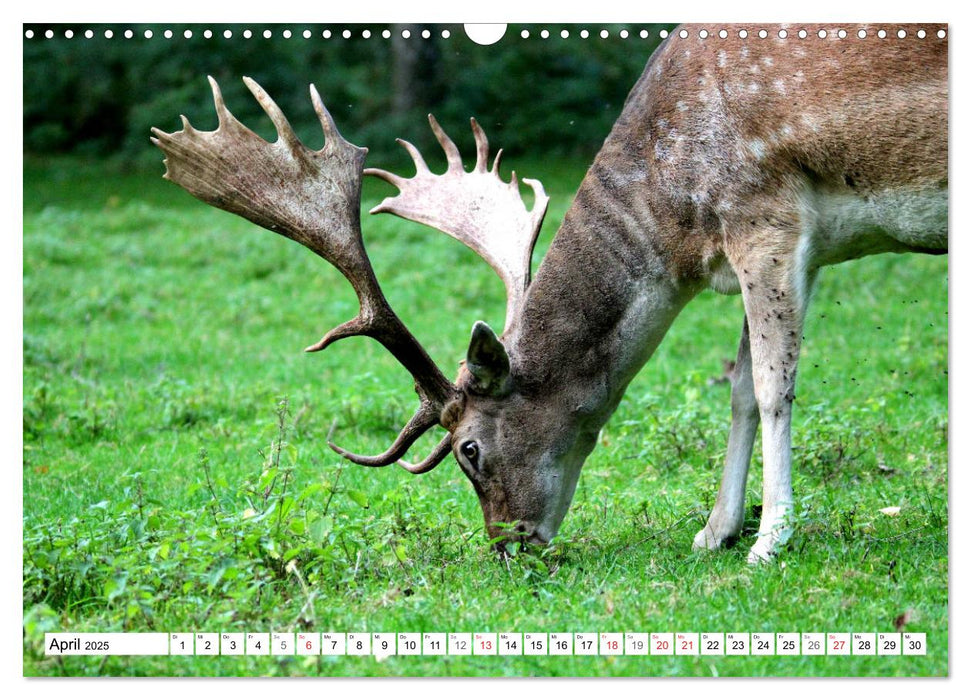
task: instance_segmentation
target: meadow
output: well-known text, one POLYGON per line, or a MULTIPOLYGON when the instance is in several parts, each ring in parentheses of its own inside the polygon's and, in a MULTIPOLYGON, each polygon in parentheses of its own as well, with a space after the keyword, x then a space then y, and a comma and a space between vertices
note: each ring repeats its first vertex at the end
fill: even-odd
MULTIPOLYGON (((633 383, 585 466, 571 511, 550 548, 502 561, 489 549, 474 491, 451 458, 427 475, 352 466, 326 448, 327 434, 358 453, 384 450, 416 405, 409 375, 370 339, 348 339, 317 355, 300 351, 357 311, 352 289, 337 272, 305 249, 228 214, 205 207, 161 177, 162 169, 128 171, 75 159, 27 160, 24 173, 23 503, 24 675, 631 676, 688 675, 939 676, 948 674, 948 261, 943 257, 881 255, 822 271, 811 307, 799 375, 794 425, 797 530, 786 550, 772 563, 754 568, 744 562, 759 516, 761 458, 756 454, 750 476, 746 532, 738 546, 709 554, 689 548, 716 496, 729 425, 729 390, 723 362, 734 358, 742 317, 740 298, 704 292, 680 316, 659 350, 633 383), (927 656, 877 657, 371 657, 44 657, 44 631, 359 631, 363 632, 892 631, 927 632, 927 656)), ((447 236, 388 216, 364 217, 364 240, 391 305, 449 375, 458 364, 477 318, 501 328, 505 303, 501 282, 483 262, 447 236)), ((512 164, 521 175, 542 178, 552 201, 533 265, 537 265, 587 165, 565 160, 512 164)), ((389 192, 383 183, 367 183, 363 205, 366 211, 389 192)), ((424 454, 441 436, 424 437, 412 454, 424 454)))

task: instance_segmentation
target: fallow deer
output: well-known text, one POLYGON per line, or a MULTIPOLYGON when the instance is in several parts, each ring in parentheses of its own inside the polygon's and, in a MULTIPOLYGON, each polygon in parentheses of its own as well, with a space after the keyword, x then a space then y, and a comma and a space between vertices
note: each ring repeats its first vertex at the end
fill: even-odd
POLYGON ((451 451, 478 494, 489 536, 546 544, 556 533, 570 505, 582 465, 630 382, 654 351, 683 306, 705 288, 742 296, 745 312, 731 392, 732 419, 724 475, 714 507, 693 546, 716 549, 740 535, 746 480, 757 428, 762 423, 763 500, 760 530, 748 556, 752 563, 770 558, 789 536, 792 511, 790 422, 804 317, 817 271, 824 266, 880 252, 947 252, 948 115, 946 27, 926 26, 922 38, 909 26, 879 38, 876 27, 746 27, 729 26, 724 37, 696 26, 677 30, 655 51, 592 165, 531 284, 530 258, 548 201, 539 182, 524 179, 536 196, 531 211, 520 197, 518 182, 499 179, 499 154, 489 168, 487 138, 473 119, 476 165, 466 173, 458 149, 431 116, 430 124, 448 159, 446 173, 432 174, 416 147, 402 140, 418 171, 411 179, 363 167, 366 151, 343 140, 313 86, 309 90, 327 140, 320 152, 303 147, 271 98, 253 80, 243 79, 276 126, 279 139, 269 144, 233 118, 211 78, 219 126, 212 132, 196 131, 183 116, 183 130, 171 134, 153 130, 171 179, 200 199, 291 238, 331 262, 351 282, 360 302, 360 315, 328 332, 309 352, 351 335, 368 335, 381 343, 413 374, 420 407, 386 453, 364 457, 330 444, 350 461, 374 467, 398 463, 415 474, 429 471, 451 451), (478 321, 456 382, 449 382, 386 302, 363 247, 360 225, 361 176, 381 177, 400 191, 374 209, 438 228, 477 251, 500 274, 509 295, 502 337, 478 321), (437 424, 449 433, 427 458, 414 465, 401 460, 418 437, 437 424))

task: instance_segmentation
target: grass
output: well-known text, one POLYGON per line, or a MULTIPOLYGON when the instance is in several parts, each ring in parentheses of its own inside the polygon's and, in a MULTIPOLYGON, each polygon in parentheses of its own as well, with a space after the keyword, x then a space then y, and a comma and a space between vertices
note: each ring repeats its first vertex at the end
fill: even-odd
MULTIPOLYGON (((325 445, 333 420, 339 442, 358 451, 383 450, 415 405, 409 377, 380 347, 365 338, 343 341, 319 356, 299 351, 356 311, 353 292, 337 272, 300 247, 222 212, 207 208, 153 173, 126 173, 75 161, 28 161, 24 175, 24 675, 591 675, 712 675, 923 676, 948 674, 948 338, 946 258, 884 255, 822 271, 807 326, 794 426, 798 527, 789 548, 771 565, 752 568, 744 559, 758 521, 760 458, 753 464, 745 538, 734 548, 708 554, 690 552, 691 539, 714 501, 727 439, 729 386, 721 380, 723 360, 733 358, 742 316, 739 298, 705 293, 682 313, 654 358, 634 381, 587 463, 563 531, 549 551, 501 562, 487 549, 477 499, 452 459, 422 477, 344 464, 325 445), (336 658, 44 657, 44 631, 519 631, 894 631, 896 620, 927 636, 927 657, 564 657, 336 658), (879 512, 899 505, 896 518, 879 512)), ((365 219, 367 245, 390 302, 443 368, 455 368, 476 318, 502 326, 503 287, 489 268, 449 238, 390 217, 365 219)), ((516 169, 543 179, 553 200, 539 248, 545 248, 583 172, 584 163, 543 163, 516 169)), ((381 183, 365 188, 365 208, 387 193, 381 183)), ((431 447, 439 436, 427 436, 415 452, 431 447)))

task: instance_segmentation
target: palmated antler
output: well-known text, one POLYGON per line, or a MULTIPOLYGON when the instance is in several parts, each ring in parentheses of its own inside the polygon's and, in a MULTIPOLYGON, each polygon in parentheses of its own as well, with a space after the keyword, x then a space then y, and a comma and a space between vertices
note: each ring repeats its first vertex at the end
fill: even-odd
POLYGON ((497 153, 492 168, 488 170, 488 143, 485 133, 473 118, 471 124, 476 143, 476 164, 471 172, 465 172, 458 148, 443 130, 433 116, 429 115, 430 126, 447 157, 448 169, 440 176, 431 172, 417 148, 407 141, 397 139, 414 160, 417 173, 411 178, 404 178, 380 169, 366 169, 364 173, 382 178, 399 189, 399 194, 387 198, 369 213, 392 213, 406 219, 431 226, 464 243, 486 260, 502 279, 507 291, 506 330, 517 315, 530 280, 530 264, 532 252, 549 200, 540 181, 523 179, 534 191, 535 199, 532 211, 528 211, 521 197, 515 171, 507 184, 498 176, 502 150, 497 153))
MULTIPOLYGON (((279 140, 270 144, 239 122, 227 109, 216 81, 209 77, 220 126, 214 131, 197 131, 183 115, 183 130, 169 134, 153 128, 153 141, 166 154, 167 177, 204 202, 233 213, 302 244, 334 265, 352 283, 361 307, 357 317, 331 330, 306 351, 319 351, 340 338, 363 334, 379 341, 413 376, 421 405, 389 449, 373 457, 357 455, 329 443, 335 451, 354 462, 369 466, 385 466, 400 460, 412 444, 427 430, 439 423, 442 408, 459 391, 442 373, 392 310, 380 288, 364 248, 360 224, 360 204, 363 164, 367 150, 353 145, 342 138, 313 85, 309 91, 326 139, 325 147, 315 152, 302 145, 278 106, 255 81, 244 77, 244 82, 275 125, 279 140)), ((416 473, 432 469, 449 451, 441 449, 447 437, 423 463, 402 466, 416 473)))

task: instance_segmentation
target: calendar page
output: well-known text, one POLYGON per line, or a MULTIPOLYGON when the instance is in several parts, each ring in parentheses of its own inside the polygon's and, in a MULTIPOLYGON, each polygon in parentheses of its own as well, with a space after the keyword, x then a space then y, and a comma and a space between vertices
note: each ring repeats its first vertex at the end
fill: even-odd
POLYGON ((925 677, 949 674, 948 448, 948 24, 928 22, 717 23, 563 22, 504 24, 333 22, 324 6, 307 23, 23 23, 23 676, 554 677, 925 677))

